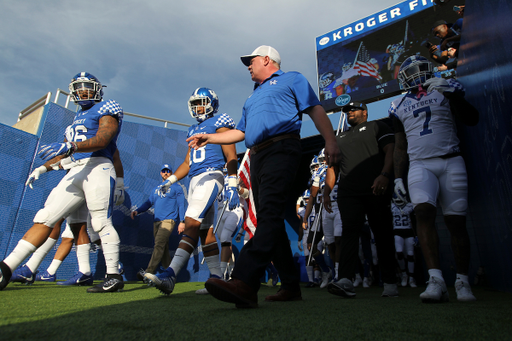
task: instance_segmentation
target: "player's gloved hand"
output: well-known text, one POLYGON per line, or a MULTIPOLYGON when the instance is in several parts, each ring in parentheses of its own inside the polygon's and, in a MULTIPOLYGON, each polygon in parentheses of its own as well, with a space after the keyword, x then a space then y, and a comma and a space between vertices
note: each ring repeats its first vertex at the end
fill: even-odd
POLYGON ((47 145, 43 145, 38 153, 40 157, 44 160, 48 160, 60 155, 64 155, 66 158, 72 154, 77 150, 77 146, 75 142, 65 142, 63 143, 52 143, 47 145))
POLYGON ((114 202, 116 206, 120 205, 124 202, 125 198, 125 193, 124 180, 121 176, 116 179, 116 186, 114 194, 114 202))
POLYGON ((407 198, 406 197, 407 192, 403 183, 403 179, 402 178, 398 178, 394 180, 395 185, 394 187, 394 191, 393 200, 395 200, 395 195, 397 199, 402 201, 403 202, 408 202, 407 198))
POLYGON ((25 185, 27 186, 28 185, 32 190, 33 188, 33 186, 32 185, 34 181, 39 179, 39 176, 47 171, 46 167, 44 165, 37 168, 30 174, 28 179, 27 180, 25 185))
POLYGON ((239 243, 239 241, 240 243, 242 239, 244 235, 244 233, 243 232, 239 232, 236 236, 235 238, 235 242, 239 243))
POLYGON ((229 176, 228 179, 228 187, 227 196, 229 199, 229 207, 228 205, 229 210, 233 210, 234 209, 240 205, 240 201, 238 191, 237 177, 235 176, 229 176))
POLYGON ((451 86, 449 82, 446 79, 442 78, 435 77, 428 79, 422 86, 427 89, 427 92, 430 93, 436 90, 441 93, 448 92, 454 92, 456 91, 455 87, 451 86))
POLYGON ((298 241, 298 247, 299 251, 303 251, 303 246, 301 241, 298 241))
POLYGON ((159 187, 162 193, 166 193, 172 184, 176 183, 178 181, 177 177, 173 174, 161 185, 159 187))

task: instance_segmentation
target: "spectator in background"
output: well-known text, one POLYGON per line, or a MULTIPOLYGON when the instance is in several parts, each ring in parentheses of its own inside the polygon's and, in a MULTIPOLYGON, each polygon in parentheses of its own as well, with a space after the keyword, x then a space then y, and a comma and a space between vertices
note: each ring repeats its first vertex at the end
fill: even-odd
POLYGON ((440 39, 440 45, 431 45, 429 49, 430 57, 439 64, 443 64, 447 63, 450 58, 448 55, 448 49, 451 48, 455 49, 454 53, 452 58, 458 58, 458 51, 461 37, 460 33, 462 25, 461 22, 456 24, 449 24, 443 20, 439 20, 434 23, 432 27, 432 34, 436 37, 440 39))
MULTIPOLYGON (((167 191, 162 190, 160 184, 153 189, 148 199, 139 207, 131 212, 131 218, 133 219, 138 215, 147 211, 150 207, 154 207, 154 220, 153 224, 154 246, 151 258, 145 271, 142 268, 137 274, 138 279, 147 282, 146 274, 155 274, 160 262, 165 269, 171 264, 171 258, 169 252, 169 239, 177 222, 179 222, 178 231, 181 233, 184 229, 185 202, 183 189, 178 183, 174 183, 167 191)), ((172 174, 171 167, 167 164, 163 164, 160 174, 162 181, 166 181, 172 174)))

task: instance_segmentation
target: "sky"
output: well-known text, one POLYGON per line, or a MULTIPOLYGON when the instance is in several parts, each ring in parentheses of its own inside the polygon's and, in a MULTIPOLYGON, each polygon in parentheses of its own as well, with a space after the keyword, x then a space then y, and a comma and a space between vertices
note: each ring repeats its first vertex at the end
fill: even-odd
MULTIPOLYGON (((58 88, 67 91, 71 78, 82 70, 92 73, 105 85, 104 98, 117 100, 126 112, 189 124, 196 123, 188 112, 187 100, 197 87, 210 87, 218 94, 220 103, 219 112, 227 112, 237 123, 241 117, 243 104, 252 91, 253 85, 248 70, 240 61, 240 56, 249 54, 259 45, 271 45, 280 52, 283 71, 299 71, 309 80, 313 88, 317 89, 315 38, 343 26, 400 2, 396 0, 370 0, 348 1, 332 0, 316 1, 296 0, 224 1, 114 0, 102 1, 26 0, 20 1, 0 0, 0 123, 11 126, 16 123, 19 112, 47 93, 52 91, 52 102, 58 88)), ((386 116, 390 99, 369 105, 369 120, 386 116)), ((310 120, 306 116, 302 135, 317 135, 310 120)), ((124 120, 162 126, 162 123, 143 121, 126 116, 124 120)), ((340 114, 331 117, 335 129, 340 114)), ((187 128, 172 126, 181 130, 187 128)))

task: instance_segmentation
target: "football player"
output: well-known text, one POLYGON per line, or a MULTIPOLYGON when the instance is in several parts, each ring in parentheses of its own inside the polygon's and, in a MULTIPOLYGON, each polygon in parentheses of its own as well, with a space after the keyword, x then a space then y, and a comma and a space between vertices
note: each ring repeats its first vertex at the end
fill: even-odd
POLYGON ((414 210, 413 205, 398 198, 395 198, 391 204, 391 208, 393 216, 394 234, 396 257, 402 273, 401 276, 401 284, 404 288, 408 283, 412 287, 417 287, 414 277, 414 244, 415 234, 412 228, 411 221, 411 215, 414 210), (405 266, 405 259, 404 250, 407 257, 407 272, 405 266))
MULTIPOLYGON (((229 209, 233 209, 240 204, 238 193, 237 168, 237 158, 235 144, 221 145, 209 145, 196 149, 189 149, 187 156, 184 161, 161 187, 165 189, 188 174, 190 178, 189 191, 189 205, 185 215, 185 228, 181 240, 170 265, 165 271, 158 275, 149 274, 145 275, 150 285, 154 286, 164 294, 169 295, 173 291, 176 281, 176 277, 181 269, 187 266, 190 255, 196 247, 202 230, 201 241, 204 258, 212 276, 222 278, 217 241, 213 233, 214 203, 215 199, 223 189, 224 183, 223 168, 225 164, 228 172, 228 187, 229 209)), ((215 117, 219 107, 219 99, 215 92, 208 88, 202 87, 196 89, 188 100, 189 114, 199 122, 189 128, 187 138, 199 134, 209 134, 226 131, 235 128, 235 123, 229 115, 225 114, 215 117)))
POLYGON ((86 290, 93 293, 118 291, 124 287, 123 279, 118 270, 120 238, 112 223, 111 214, 116 183, 116 175, 113 163, 113 155, 117 148, 116 143, 122 125, 123 111, 120 105, 114 100, 103 100, 103 87, 96 77, 86 72, 81 72, 72 78, 69 88, 74 101, 81 107, 74 117, 72 125, 67 129, 65 142, 43 145, 38 153, 41 158, 48 161, 31 174, 27 182, 30 186, 41 174, 51 170, 66 158, 65 168, 70 170, 52 191, 46 200, 44 208, 38 211, 34 218, 34 224, 25 234, 11 253, 0 264, 0 291, 7 285, 13 270, 29 255, 45 242, 56 222, 63 217, 67 216, 86 203, 91 216, 92 228, 100 234, 107 272, 106 281, 86 290))
POLYGON ((449 301, 448 292, 440 267, 438 252, 438 236, 435 225, 437 199, 443 210, 445 223, 451 235, 451 243, 456 262, 457 272, 455 285, 458 301, 475 301, 468 280, 470 253, 470 243, 466 225, 467 195, 467 175, 465 165, 459 147, 459 140, 456 134, 455 118, 467 125, 476 125, 478 121, 478 111, 463 98, 464 92, 461 84, 453 79, 434 78, 432 71, 432 64, 423 56, 411 56, 401 64, 398 79, 402 88, 409 91, 405 96, 392 102, 389 112, 394 121, 395 135, 394 166, 396 179, 394 190, 396 197, 404 201, 407 191, 403 180, 406 176, 407 161, 409 165, 407 178, 409 195, 414 208, 417 221, 417 233, 429 274, 428 286, 420 296, 422 302, 438 302, 449 301))

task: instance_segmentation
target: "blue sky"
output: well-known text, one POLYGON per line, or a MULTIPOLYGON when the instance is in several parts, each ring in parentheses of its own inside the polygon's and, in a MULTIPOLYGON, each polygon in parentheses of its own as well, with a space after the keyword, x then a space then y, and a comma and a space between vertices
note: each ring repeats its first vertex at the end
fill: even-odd
MULTIPOLYGON (((72 76, 81 71, 91 72, 106 86, 104 98, 116 99, 127 112, 190 124, 196 123, 188 114, 187 101, 194 89, 204 86, 214 89, 220 97, 220 112, 226 112, 238 122, 243 104, 252 91, 253 85, 246 67, 241 63, 239 56, 251 53, 259 45, 271 45, 280 52, 283 71, 301 71, 316 90, 316 71, 315 44, 316 37, 396 4, 397 0, 324 1, 320 2, 296 0, 224 1, 209 1, 119 0, 79 2, 58 0, 50 1, 29 0, 19 1, 0 0, 0 123, 14 125, 20 111, 48 92, 52 92, 52 101, 58 88, 66 90, 72 76)), ((369 105, 370 119, 385 116, 390 100, 369 105)), ((308 122, 304 123, 303 135, 317 134, 308 122)), ((333 115, 333 126, 337 126, 339 115, 333 115)), ((128 121, 141 121, 127 117, 128 121)))

